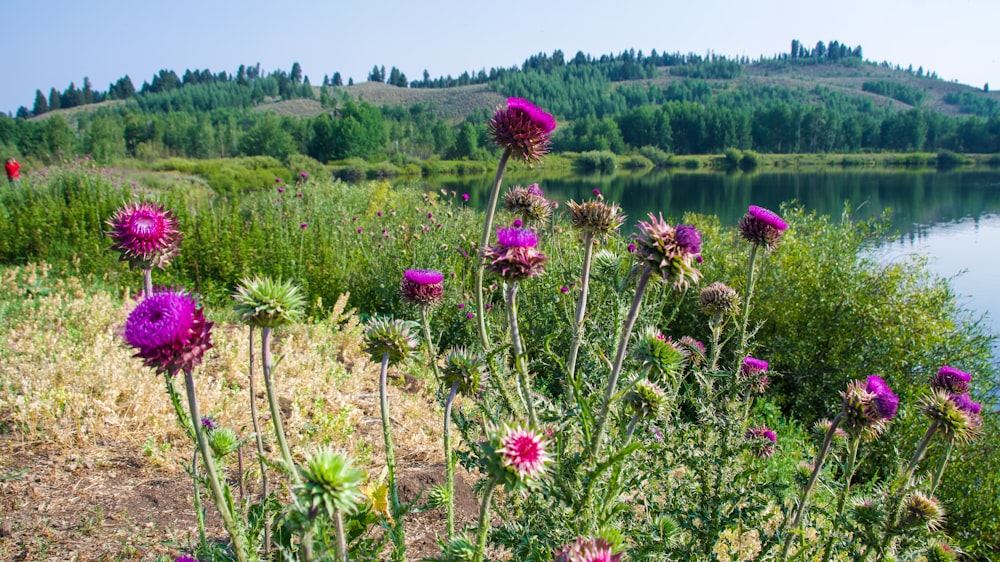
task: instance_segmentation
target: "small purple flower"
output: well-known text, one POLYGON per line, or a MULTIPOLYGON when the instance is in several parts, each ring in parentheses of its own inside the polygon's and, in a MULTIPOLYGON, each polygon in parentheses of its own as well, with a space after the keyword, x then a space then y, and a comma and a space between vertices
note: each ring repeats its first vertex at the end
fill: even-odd
POLYGON ((279 193, 284 193, 285 189, 282 187, 280 186, 277 188, 279 193))
POLYGON ((377 212, 377 216, 379 217, 383 216, 383 212, 380 210, 378 211, 377 212))
POLYGON ((433 213, 432 212, 428 212, 427 214, 427 218, 430 219, 434 218, 433 217, 433 213))
POLYGON ((949 396, 949 400, 951 400, 959 410, 969 413, 978 415, 981 411, 982 405, 979 403, 972 400, 969 394, 964 393, 962 394, 953 394, 949 396))
POLYGON ((635 252, 637 248, 635 244, 634 243, 630 243, 627 248, 627 251, 630 253, 635 253, 635 252))
POLYGON ((218 429, 218 425, 211 417, 207 416, 203 416, 201 419, 202 428, 207 431, 213 431, 218 429))
POLYGON ((767 361, 750 356, 746 356, 743 361, 741 367, 741 374, 748 377, 765 372, 768 370, 769 365, 767 361))
POLYGON ((276 177, 275 180, 276 183, 281 183, 281 179, 280 177, 276 177))
POLYGON ((299 224, 301 229, 305 229, 308 227, 308 223, 307 222, 303 222, 299 224))
POLYGON ((457 307, 460 309, 463 309, 465 306, 465 304, 463 303, 458 303, 457 307))
POLYGON ((544 197, 542 190, 540 188, 538 183, 532 183, 527 188, 527 193, 539 197, 544 197))
POLYGON ((516 228, 521 228, 523 224, 523 221, 520 219, 515 219, 513 222, 513 226, 516 228))
POLYGON ((565 286, 560 287, 560 291, 565 294, 569 292, 569 287, 565 286))
POLYGON ((950 393, 959 394, 967 392, 971 381, 971 375, 953 367, 947 366, 942 366, 936 375, 932 379, 930 384, 932 388, 944 390, 950 393))
POLYGON ((702 241, 699 233, 693 226, 681 224, 675 228, 675 238, 678 245, 692 254, 700 254, 702 241))
POLYGON ((768 249, 775 249, 780 241, 783 233, 788 227, 787 223, 779 216, 770 210, 754 205, 750 205, 747 213, 738 221, 738 228, 743 238, 754 244, 762 245, 768 249))
POLYGON ((753 454, 759 458, 764 459, 771 457, 774 453, 776 449, 775 445, 777 441, 777 437, 775 432, 765 426, 756 426, 748 429, 744 437, 749 440, 753 454))
POLYGON ((356 229, 356 232, 359 234, 363 233, 364 229, 360 227, 356 229))
POLYGON ((300 177, 304 180, 308 178, 308 174, 305 172, 301 172, 300 177))
POLYGON ((197 559, 192 557, 185 556, 181 556, 176 559, 176 562, 201 562, 197 559))
POLYGON ((897 412, 899 400, 898 396, 894 394, 888 384, 880 377, 876 375, 870 375, 866 380, 866 390, 875 395, 874 402, 875 411, 881 419, 887 420, 893 418, 897 412))
POLYGON ((592 192, 595 197, 600 197, 603 195, 602 194, 599 188, 594 188, 592 192))
POLYGON ((303 193, 302 192, 298 192, 296 195, 296 197, 301 198, 303 197, 303 193))
POLYGON ((474 313, 472 312, 468 312, 466 315, 467 320, 468 319, 472 319, 474 317, 474 313))
POLYGON ((468 202, 469 200, 469 195, 468 193, 464 193, 463 192, 462 197, 463 202, 468 202))

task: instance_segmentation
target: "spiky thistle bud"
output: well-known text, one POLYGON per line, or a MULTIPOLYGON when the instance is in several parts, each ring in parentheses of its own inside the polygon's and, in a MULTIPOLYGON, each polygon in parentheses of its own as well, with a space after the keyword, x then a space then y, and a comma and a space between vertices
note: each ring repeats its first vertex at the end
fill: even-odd
POLYGON ((217 459, 223 459, 235 451, 243 444, 234 430, 227 427, 223 427, 207 432, 208 441, 209 445, 217 459))
POLYGON ((621 208, 616 204, 610 204, 600 200, 592 200, 579 203, 571 200, 567 202, 572 226, 583 233, 599 237, 607 236, 618 230, 625 220, 625 216, 621 212, 621 208))
POLYGON ((932 389, 940 389, 953 394, 960 394, 968 392, 969 387, 971 380, 971 375, 956 368, 948 366, 942 366, 936 375, 931 378, 930 385, 932 389))
POLYGON ((551 134, 557 124, 552 116, 526 100, 512 97, 507 99, 507 106, 497 108, 488 124, 489 133, 492 141, 510 152, 513 158, 526 162, 540 162, 541 158, 548 152, 551 134))
MULTIPOLYGON (((823 418, 815 422, 813 426, 813 431, 820 436, 824 437, 829 431, 832 426, 832 421, 827 418, 823 418)), ((849 435, 839 426, 834 430, 833 441, 833 445, 842 445, 846 443, 849 435)))
POLYGON ((958 558, 958 554, 955 549, 946 543, 944 542, 936 541, 926 550, 926 557, 928 562, 955 562, 958 558))
POLYGON ((872 374, 865 382, 856 380, 849 383, 846 391, 842 392, 844 417, 841 425, 850 435, 858 435, 861 431, 867 438, 875 438, 885 430, 887 424, 895 414, 898 406, 898 398, 881 378, 872 374))
POLYGON ((621 558, 621 553, 615 553, 612 544, 602 538, 586 538, 581 536, 555 553, 554 562, 619 562, 621 558))
POLYGON ((275 280, 266 276, 262 277, 256 276, 251 279, 243 278, 233 296, 237 303, 234 308, 241 320, 252 326, 266 328, 273 328, 301 321, 304 313, 305 298, 297 286, 289 280, 275 280))
POLYGON ((494 427, 487 427, 488 440, 482 444, 484 469, 495 479, 509 489, 525 488, 534 489, 538 487, 540 478, 544 475, 551 460, 548 450, 549 444, 543 433, 520 423, 516 423, 512 425, 504 424, 498 429, 494 427))
POLYGON ((939 424, 938 429, 947 437, 963 443, 971 440, 978 436, 981 426, 981 418, 979 414, 981 407, 978 403, 973 402, 967 395, 953 395, 942 389, 936 389, 922 399, 922 409, 925 415, 939 424))
POLYGON ((432 486, 427 493, 427 501, 426 503, 427 507, 432 509, 441 507, 446 505, 448 501, 448 489, 444 486, 439 485, 437 486, 432 486))
POLYGON ((137 350, 135 357, 143 359, 145 365, 155 369, 157 373, 164 373, 172 376, 181 370, 190 370, 199 365, 205 352, 212 347, 210 332, 213 323, 206 322, 203 310, 193 296, 183 291, 158 287, 131 312, 126 322, 124 332, 125 340, 137 350))
POLYGON ((745 438, 751 451, 757 458, 766 459, 772 456, 776 450, 777 437, 775 432, 765 426, 756 426, 748 429, 745 434, 745 438))
POLYGON ((913 528, 923 526, 932 531, 939 529, 943 523, 946 512, 937 499, 920 491, 916 491, 906 498, 904 505, 904 514, 901 522, 904 527, 913 528))
POLYGON ((401 294, 406 301, 418 305, 430 305, 440 302, 443 292, 443 274, 437 270, 415 269, 405 270, 400 287, 401 294))
POLYGON ((754 392, 760 394, 764 392, 769 385, 769 377, 765 374, 769 366, 767 361, 749 356, 743 358, 739 372, 737 374, 737 380, 747 385, 754 392))
POLYGON ((448 353, 442 373, 442 378, 445 388, 449 388, 458 382, 457 392, 466 396, 473 396, 478 392, 481 380, 486 372, 485 364, 481 356, 470 351, 463 347, 458 347, 448 353))
POLYGON ((635 385, 626 395, 624 399, 631 409, 633 413, 641 419, 658 418, 662 417, 666 411, 668 399, 664 390, 654 383, 647 380, 640 380, 635 385))
POLYGON ((409 358, 417 348, 419 343, 414 333, 415 323, 398 319, 383 317, 374 317, 368 321, 366 327, 365 340, 366 350, 374 362, 381 362, 384 355, 388 352, 390 364, 396 364, 409 358))
POLYGON ((673 342, 653 326, 647 326, 637 335, 635 343, 632 348, 633 356, 645 366, 649 367, 662 376, 673 378, 677 376, 683 368, 685 353, 673 342))
POLYGON ((702 310, 711 315, 722 315, 727 314, 736 315, 739 311, 740 299, 737 292, 724 283, 717 281, 702 289, 699 295, 699 300, 702 310))
POLYGON ((691 365, 698 366, 706 362, 706 350, 704 344, 700 341, 690 336, 683 336, 677 342, 680 347, 685 353, 686 358, 691 365))
POLYGON ((548 220, 552 211, 552 204, 542 194, 536 183, 530 187, 514 186, 504 195, 504 205, 508 211, 526 221, 543 222, 548 220))
POLYGON ((877 528, 885 519, 885 513, 881 498, 876 497, 860 496, 852 500, 852 510, 855 520, 860 528, 867 529, 877 528))
POLYGON ((348 514, 353 513, 356 508, 365 501, 365 496, 360 489, 367 476, 364 471, 354 467, 351 460, 345 453, 337 451, 329 447, 322 447, 307 456, 303 465, 297 468, 301 477, 301 484, 296 486, 296 491, 308 511, 308 516, 311 521, 321 514, 331 518, 338 512, 348 514))
POLYGON ((483 254, 487 269, 506 280, 516 281, 538 276, 542 274, 548 258, 536 248, 537 244, 537 237, 531 230, 518 228, 502 228, 497 230, 497 243, 484 249, 483 254))
POLYGON ((472 562, 475 557, 475 548, 471 541, 465 537, 458 537, 446 545, 444 549, 444 557, 443 562, 472 562))
POLYGON ((639 233, 633 235, 636 246, 635 256, 643 264, 651 268, 655 274, 676 288, 683 289, 700 279, 700 272, 692 265, 700 256, 700 237, 693 227, 679 224, 677 228, 671 227, 661 216, 657 217, 649 213, 650 222, 639 221, 638 225, 639 233))
POLYGON ((738 230, 744 239, 754 244, 760 245, 769 250, 775 249, 779 244, 783 233, 788 227, 787 223, 775 213, 767 209, 754 205, 750 205, 747 213, 738 221, 738 230))
POLYGON ((176 254, 182 237, 177 228, 177 222, 172 212, 154 202, 138 202, 127 204, 117 210, 106 223, 110 229, 107 234, 113 241, 112 249, 120 252, 120 261, 127 261, 131 269, 165 268, 176 254))

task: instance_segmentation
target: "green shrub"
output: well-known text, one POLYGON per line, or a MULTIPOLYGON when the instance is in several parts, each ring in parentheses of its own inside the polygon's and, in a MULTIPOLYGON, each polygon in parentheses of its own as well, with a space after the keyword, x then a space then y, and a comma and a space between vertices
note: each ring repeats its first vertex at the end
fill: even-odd
POLYGON ((612 173, 615 169, 617 165, 617 157, 613 152, 607 151, 588 151, 580 154, 574 163, 574 168, 581 173, 612 173))
POLYGON ((675 167, 677 164, 674 159, 673 155, 653 146, 644 146, 639 149, 639 153, 652 161, 657 168, 666 168, 675 167))
POLYGON ((740 169, 744 171, 751 171, 756 169, 760 164, 760 155, 754 151, 746 150, 742 154, 739 164, 740 169))

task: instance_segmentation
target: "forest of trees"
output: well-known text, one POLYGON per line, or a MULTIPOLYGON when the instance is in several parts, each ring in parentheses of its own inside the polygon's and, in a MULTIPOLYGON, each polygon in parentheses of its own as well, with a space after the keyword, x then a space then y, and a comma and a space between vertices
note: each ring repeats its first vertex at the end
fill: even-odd
MULTIPOLYGON (((422 79, 410 81, 395 67, 374 66, 367 79, 406 88, 438 88, 480 84, 502 95, 528 98, 555 115, 560 123, 552 143, 555 151, 609 150, 621 154, 647 147, 677 154, 720 153, 730 148, 768 153, 892 151, 1000 152, 1000 111, 996 100, 973 88, 944 98, 968 115, 955 117, 922 107, 925 91, 907 82, 888 80, 867 80, 861 90, 903 102, 909 108, 901 110, 873 102, 871 96, 853 95, 826 87, 794 88, 737 80, 746 65, 861 64, 861 49, 833 41, 806 48, 796 40, 789 51, 766 60, 731 59, 710 53, 706 55, 629 52, 593 57, 580 52, 568 60, 561 51, 530 56, 522 65, 432 79, 425 70, 422 79), (650 80, 666 74, 677 78, 665 81, 650 80)), ((37 92, 33 110, 22 107, 15 118, 0 115, 0 151, 46 161, 72 154, 89 154, 102 163, 125 157, 149 160, 167 157, 207 158, 264 155, 284 159, 293 154, 306 154, 322 162, 354 157, 399 162, 436 156, 449 159, 486 158, 493 149, 486 140, 486 124, 491 108, 483 108, 460 121, 442 119, 429 104, 377 107, 348 97, 339 71, 325 77, 319 90, 320 114, 314 117, 280 116, 265 109, 270 101, 313 97, 315 90, 297 62, 287 71, 261 72, 260 65, 240 66, 236 73, 187 70, 181 75, 163 69, 137 89, 128 75, 98 92, 85 77, 81 89, 71 83, 64 91, 37 92), (30 119, 56 110, 105 101, 122 100, 76 113, 70 122, 60 115, 30 119)))

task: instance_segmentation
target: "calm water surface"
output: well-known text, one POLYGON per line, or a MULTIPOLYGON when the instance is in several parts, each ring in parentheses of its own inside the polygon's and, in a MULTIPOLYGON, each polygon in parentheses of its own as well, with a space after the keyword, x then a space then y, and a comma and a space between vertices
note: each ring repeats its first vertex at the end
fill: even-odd
MULTIPOLYGON (((995 254, 1000 248, 1000 170, 965 170, 948 172, 926 171, 917 172, 877 171, 775 172, 748 174, 660 173, 554 178, 505 175, 504 185, 539 183, 547 197, 562 203, 571 198, 578 201, 591 197, 593 190, 599 188, 606 198, 620 203, 631 224, 653 211, 677 222, 686 211, 718 215, 723 224, 735 224, 750 203, 778 210, 783 203, 795 201, 807 210, 840 218, 847 205, 856 219, 871 218, 890 208, 891 224, 898 236, 877 250, 884 260, 895 260, 913 252, 928 255, 933 272, 952 279, 952 286, 960 296, 960 302, 975 315, 986 314, 994 333, 1000 333, 1000 290, 1000 263, 995 254)), ((485 208, 491 177, 444 181, 428 186, 470 193, 470 204, 485 208)))

